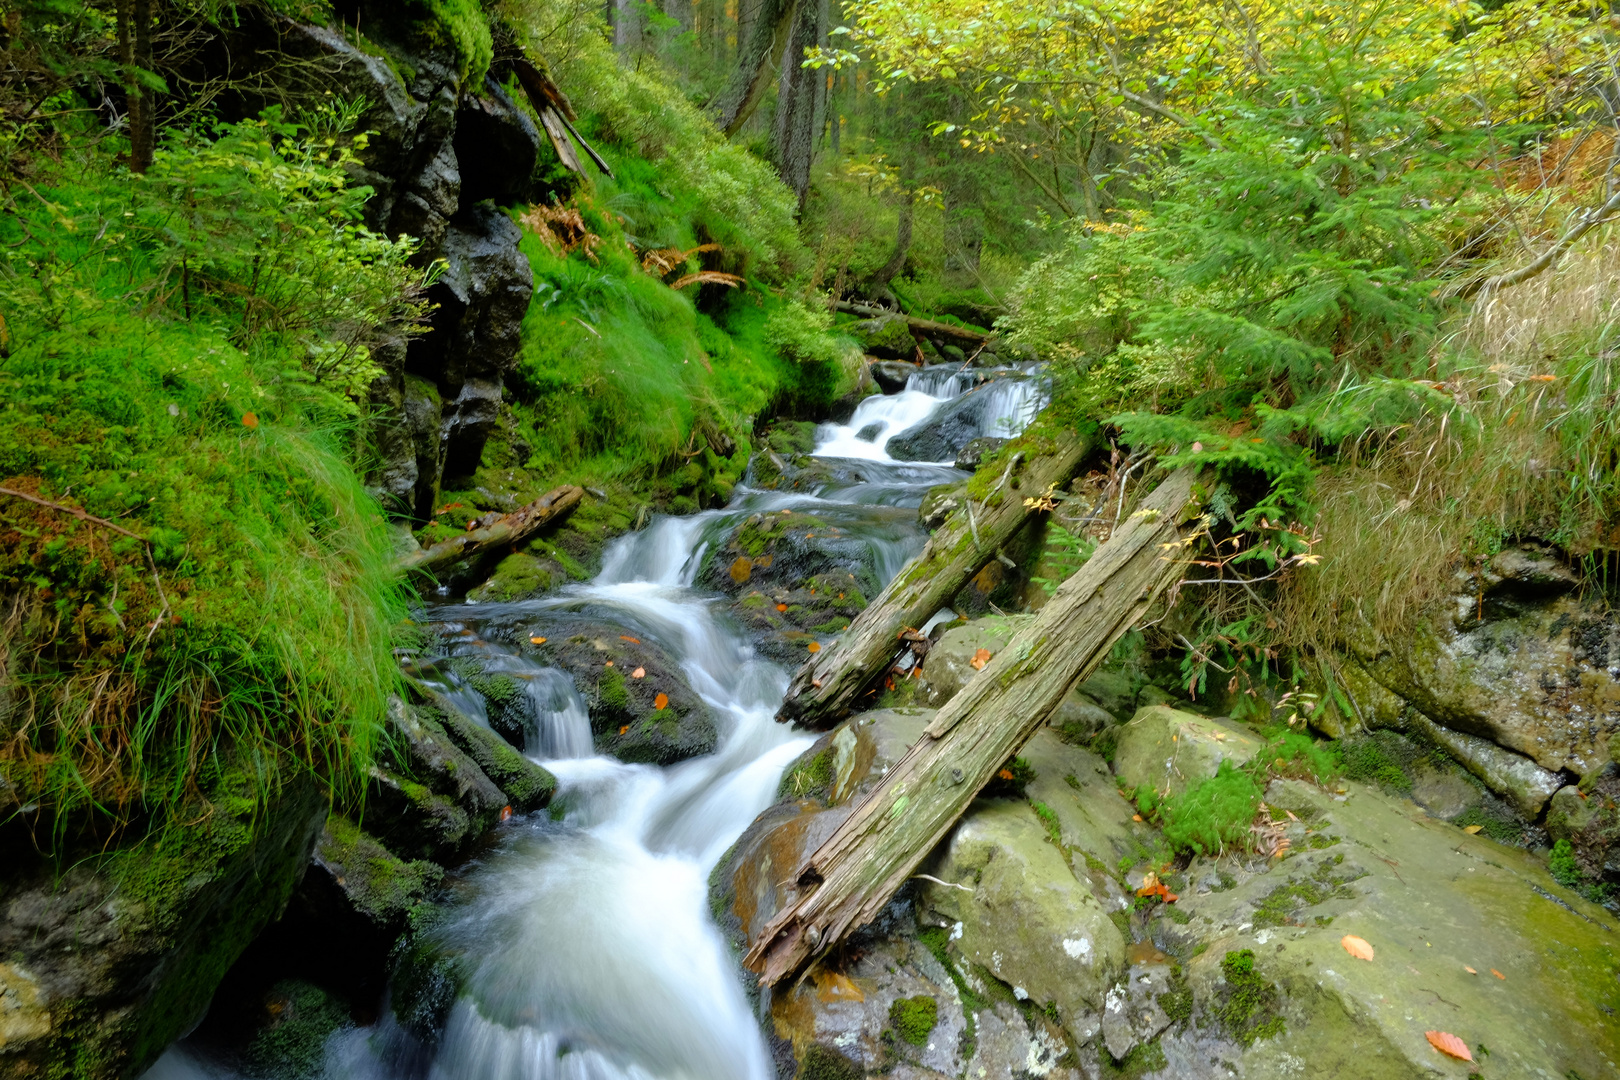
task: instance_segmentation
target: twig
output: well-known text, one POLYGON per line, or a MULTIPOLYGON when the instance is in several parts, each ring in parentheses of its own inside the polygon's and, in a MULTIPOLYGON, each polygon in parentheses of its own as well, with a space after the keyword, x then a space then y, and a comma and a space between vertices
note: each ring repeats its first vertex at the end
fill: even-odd
POLYGON ((973 513, 972 498, 966 497, 965 504, 970 530, 973 537, 976 551, 982 547, 982 542, 977 531, 976 522, 973 513))
POLYGON ((919 873, 911 876, 914 880, 918 879, 928 881, 946 887, 958 889, 966 892, 973 893, 974 889, 962 884, 944 881, 936 877, 926 874, 919 873))

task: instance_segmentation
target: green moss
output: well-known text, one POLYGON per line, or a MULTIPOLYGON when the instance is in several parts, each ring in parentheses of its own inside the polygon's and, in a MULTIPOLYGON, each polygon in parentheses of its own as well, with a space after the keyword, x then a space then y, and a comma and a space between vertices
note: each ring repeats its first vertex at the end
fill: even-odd
POLYGON ((1194 1004, 1194 996, 1177 967, 1172 978, 1172 988, 1158 995, 1156 999, 1160 1007, 1172 1023, 1188 1020, 1192 1015, 1194 1004))
POLYGON ((779 786, 778 798, 802 798, 817 793, 829 793, 834 776, 833 767, 833 750, 829 747, 803 764, 795 767, 785 774, 779 786))
POLYGON ((243 1052, 243 1075, 268 1080, 314 1080, 324 1075, 325 1045, 332 1034, 351 1025, 347 1008, 321 988, 299 980, 285 980, 274 985, 266 996, 271 1017, 270 1026, 256 1035, 243 1052))
POLYGON ((1233 768, 1230 762, 1223 760, 1216 775, 1205 779, 1164 801, 1158 812, 1162 820, 1165 839, 1178 851, 1190 851, 1199 855, 1214 854, 1229 846, 1238 847, 1246 845, 1249 839, 1249 829, 1261 801, 1261 789, 1248 774, 1233 768))
POLYGON ((1046 804, 1034 801, 1031 805, 1033 811, 1044 827, 1049 840, 1055 845, 1062 847, 1061 834, 1061 824, 1055 812, 1046 804))
POLYGON ((1375 783, 1386 790, 1405 795, 1412 791, 1412 780, 1401 764, 1381 743, 1376 737, 1363 737, 1343 741, 1340 746, 1344 773, 1347 777, 1358 781, 1375 783))
POLYGON ((938 1022, 938 1002, 933 996, 921 995, 914 997, 894 1000, 889 1009, 889 1022, 898 1036, 914 1046, 924 1046, 927 1042, 928 1036, 938 1022))
POLYGON ((604 671, 597 688, 601 704, 608 709, 620 712, 628 712, 631 702, 629 691, 623 676, 616 668, 609 668, 604 671))
MULTIPOLYGON (((1470 807, 1461 814, 1450 819, 1451 823, 1461 828, 1478 825, 1483 834, 1501 843, 1517 845, 1524 843, 1525 835, 1524 825, 1508 812, 1492 813, 1482 806, 1470 807)), ((1553 824, 1549 815, 1549 828, 1553 824)))
POLYGON ((1554 844, 1549 859, 1549 871, 1553 879, 1566 886, 1578 886, 1582 880, 1582 875, 1574 855, 1573 848, 1569 840, 1561 839, 1554 844))
POLYGON ((1252 950, 1228 951, 1220 964, 1227 986, 1227 999, 1218 1012, 1219 1018, 1226 1032, 1245 1047, 1252 1046, 1257 1040, 1277 1036, 1285 1030, 1284 1020, 1276 1014, 1278 999, 1276 988, 1255 970, 1255 957, 1252 950))
POLYGON ((985 998, 969 987, 955 962, 949 954, 949 939, 946 929, 938 927, 929 927, 918 932, 918 940, 934 956, 950 977, 957 991, 962 1007, 965 1021, 958 1048, 963 1060, 971 1060, 976 1046, 976 1023, 975 1014, 990 1004, 985 998))
POLYGON ((1146 1043, 1137 1045, 1122 1059, 1115 1059, 1104 1049, 1100 1055, 1101 1075, 1108 1080, 1135 1080, 1148 1074, 1167 1069, 1169 1063, 1159 1039, 1155 1038, 1146 1043))
POLYGON ((794 1080, 863 1080, 865 1073, 857 1064, 837 1050, 817 1044, 812 1044, 803 1052, 794 1080))
POLYGON ((1344 856, 1340 855, 1331 860, 1325 860, 1307 877, 1290 881, 1271 890, 1256 907, 1252 919, 1255 929, 1294 924, 1294 917, 1301 907, 1312 907, 1333 899, 1354 899, 1356 894, 1348 885, 1361 875, 1335 873, 1335 867, 1341 864, 1344 856))
POLYGON ((1323 784, 1336 777, 1343 771, 1339 746, 1335 743, 1320 743, 1305 733, 1283 729, 1272 735, 1264 749, 1256 757, 1272 775, 1308 780, 1318 784, 1323 784))

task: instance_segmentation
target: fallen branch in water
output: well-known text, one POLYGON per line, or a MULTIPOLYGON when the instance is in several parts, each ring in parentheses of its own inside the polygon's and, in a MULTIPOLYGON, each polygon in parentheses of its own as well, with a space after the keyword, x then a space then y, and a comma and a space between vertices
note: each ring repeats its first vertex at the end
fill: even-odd
POLYGON ((518 543, 543 526, 564 518, 579 504, 584 494, 583 488, 566 484, 514 512, 499 517, 487 525, 406 555, 396 562, 396 569, 403 571, 428 570, 474 556, 495 547, 518 543))

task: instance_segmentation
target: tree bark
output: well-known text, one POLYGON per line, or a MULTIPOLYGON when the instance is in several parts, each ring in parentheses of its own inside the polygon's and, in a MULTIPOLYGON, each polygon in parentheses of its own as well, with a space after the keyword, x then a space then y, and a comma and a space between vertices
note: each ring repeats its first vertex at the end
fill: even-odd
POLYGON ((498 547, 519 543, 541 527, 564 518, 579 504, 584 494, 583 489, 571 484, 553 490, 531 504, 496 519, 488 525, 404 556, 396 562, 396 569, 402 571, 428 570, 464 559, 498 547))
POLYGON ((642 22, 639 3, 635 0, 615 0, 612 19, 614 48, 621 55, 628 55, 640 49, 642 39, 642 22))
POLYGON ((1013 638, 937 715, 920 739, 826 841, 793 871, 791 900, 767 925, 743 961, 767 985, 773 985, 837 943, 849 930, 871 921, 943 838, 980 789, 1041 724, 1077 678, 1085 677, 1179 576, 1204 519, 1186 512, 1194 502, 1196 471, 1188 467, 1170 476, 1056 593, 1031 624, 1013 638))
POLYGON ((118 0, 115 11, 118 57, 127 96, 127 120, 130 143, 130 166, 133 172, 143 173, 150 168, 155 148, 153 105, 150 92, 142 82, 142 75, 152 69, 151 42, 152 0, 118 0))
MULTIPOLYGON (((923 550, 854 621, 833 646, 822 650, 796 673, 777 718, 811 727, 828 727, 841 718, 868 684, 887 670, 902 643, 897 638, 903 630, 922 626, 939 608, 944 607, 1026 522, 1032 511, 1023 506, 1023 492, 1036 495, 1071 478, 1094 445, 1094 435, 1075 433, 1043 453, 1032 453, 1019 473, 1009 469, 1001 486, 980 503, 968 498, 934 533, 923 550), (1020 487, 1007 486, 1015 474, 1020 487)), ((1018 440, 1033 452, 1038 445, 1038 437, 1018 440)))
POLYGON ((979 345, 988 340, 988 335, 959 326, 900 314, 888 309, 868 304, 839 300, 834 305, 837 310, 874 317, 904 318, 911 328, 928 336, 947 336, 974 345, 979 345))
POLYGON ((905 201, 900 208, 895 247, 889 259, 876 273, 870 284, 874 292, 887 292, 887 286, 901 271, 909 254, 912 238, 915 198, 915 191, 910 189, 910 176, 903 172, 901 183, 907 186, 905 201))
POLYGON ((735 134, 753 113, 764 93, 770 60, 779 54, 797 5, 795 0, 762 0, 739 45, 737 63, 726 86, 710 105, 710 112, 717 126, 728 138, 735 134))
POLYGON ((801 210, 808 189, 816 142, 825 102, 825 73, 818 69, 808 69, 803 66, 806 52, 824 43, 827 26, 828 0, 800 0, 797 12, 791 23, 781 65, 775 122, 775 143, 778 172, 781 178, 794 192, 801 210))

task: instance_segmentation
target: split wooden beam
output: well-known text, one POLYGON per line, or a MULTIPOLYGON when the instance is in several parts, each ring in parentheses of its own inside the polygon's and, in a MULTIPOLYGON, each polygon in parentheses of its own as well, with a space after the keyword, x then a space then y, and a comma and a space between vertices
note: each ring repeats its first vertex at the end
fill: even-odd
POLYGON ((918 741, 827 840, 794 869, 789 901, 762 931, 743 961, 767 985, 775 984, 832 947, 850 931, 871 921, 939 844, 982 787, 1044 722, 1075 680, 1089 675, 1117 641, 1178 581, 1205 526, 1198 472, 1190 466, 1168 477, 1057 592, 1034 619, 943 707, 918 741))
POLYGON ((829 727, 847 713, 857 696, 890 667, 901 644, 897 636, 906 629, 920 627, 941 608, 947 606, 968 581, 993 559, 1035 511, 1024 506, 1023 495, 1038 496, 1049 487, 1067 482, 1095 446, 1095 434, 1069 431, 1042 453, 1034 453, 1041 440, 1027 440, 1028 459, 1015 462, 1018 490, 1008 486, 1015 473, 1010 469, 1003 474, 1001 486, 982 502, 963 494, 962 503, 931 536, 924 549, 845 630, 835 644, 812 657, 793 678, 777 719, 815 728, 829 727))
POLYGON ((834 303, 837 310, 863 315, 874 318, 894 318, 904 320, 914 332, 929 336, 942 336, 949 337, 974 345, 981 345, 989 339, 989 334, 950 324, 915 317, 878 306, 839 300, 834 303))
POLYGON ((570 135, 591 159, 600 172, 612 179, 614 175, 607 162, 579 133, 572 123, 577 118, 567 97, 551 78, 546 70, 523 57, 518 57, 511 62, 519 82, 534 109, 549 140, 563 165, 582 177, 585 173, 569 141, 570 135))
POLYGON ((403 571, 421 571, 430 570, 504 546, 521 542, 540 528, 563 519, 578 506, 584 495, 584 489, 573 485, 565 485, 552 490, 540 498, 516 511, 500 516, 484 526, 406 555, 396 562, 396 569, 403 571))

